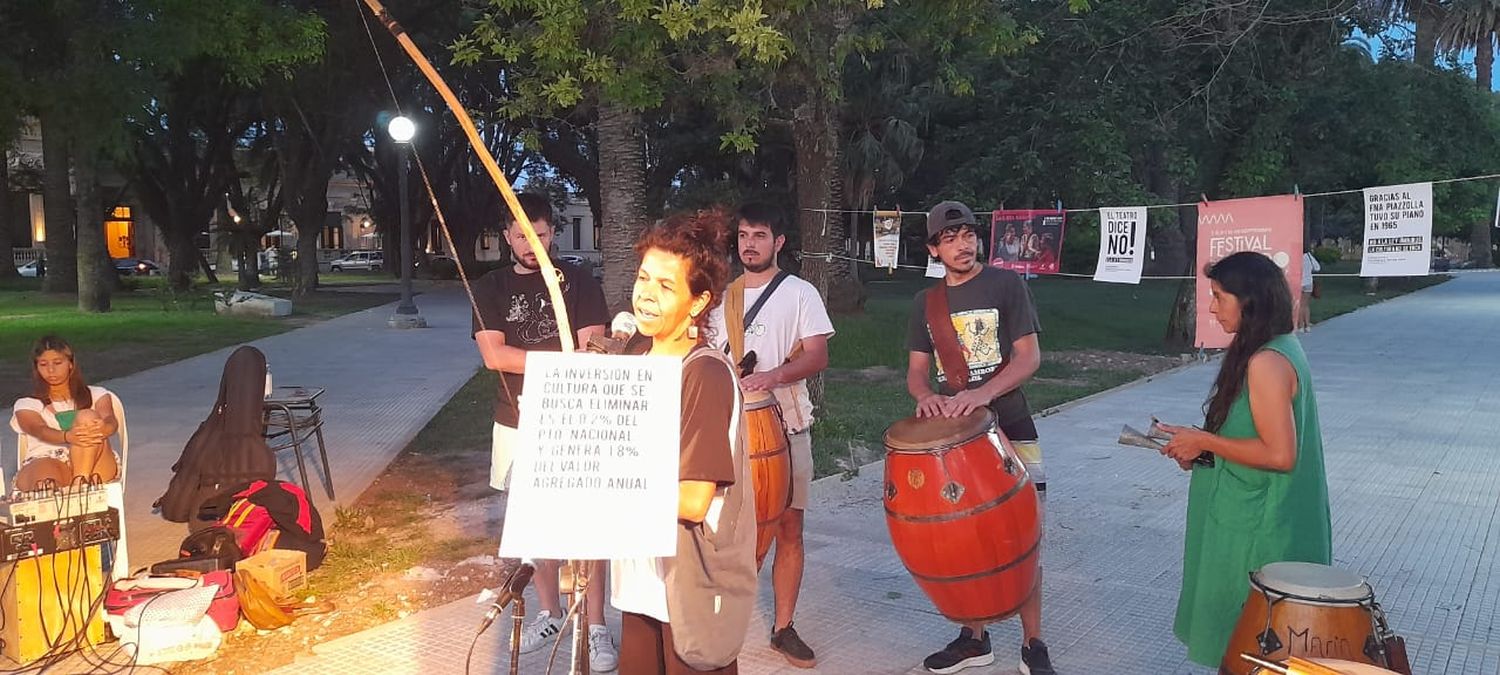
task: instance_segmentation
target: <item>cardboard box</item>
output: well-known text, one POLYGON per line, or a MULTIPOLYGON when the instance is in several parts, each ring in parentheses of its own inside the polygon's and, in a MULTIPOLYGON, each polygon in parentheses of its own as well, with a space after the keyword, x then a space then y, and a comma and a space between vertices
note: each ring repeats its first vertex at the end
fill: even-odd
POLYGON ((243 572, 257 579, 273 597, 279 600, 291 597, 306 585, 306 553, 301 551, 280 549, 273 549, 256 554, 237 563, 236 570, 243 572))

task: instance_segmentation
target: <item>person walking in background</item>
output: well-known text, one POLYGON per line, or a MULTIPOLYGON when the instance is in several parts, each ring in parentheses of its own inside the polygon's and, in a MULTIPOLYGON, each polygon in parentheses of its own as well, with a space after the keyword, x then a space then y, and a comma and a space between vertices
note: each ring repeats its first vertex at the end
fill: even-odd
POLYGON ((1321 266, 1314 253, 1313 244, 1309 243, 1305 248, 1303 256, 1301 278, 1301 289, 1297 312, 1296 330, 1302 332, 1309 332, 1311 324, 1310 311, 1311 300, 1317 296, 1317 281, 1313 278, 1314 273, 1321 271, 1321 266))
POLYGON ((1269 258, 1257 252, 1239 252, 1214 263, 1205 273, 1212 283, 1211 313, 1233 340, 1225 354, 1206 406, 1204 429, 1157 425, 1173 437, 1161 452, 1191 472, 1181 588, 1174 625, 1175 636, 1187 646, 1190 661, 1217 667, 1225 652, 1249 590, 1249 574, 1271 562, 1331 563, 1331 521, 1317 404, 1307 359, 1293 331, 1291 298, 1282 270, 1269 258), (1212 467, 1196 466, 1192 462, 1206 451, 1216 458, 1212 467))

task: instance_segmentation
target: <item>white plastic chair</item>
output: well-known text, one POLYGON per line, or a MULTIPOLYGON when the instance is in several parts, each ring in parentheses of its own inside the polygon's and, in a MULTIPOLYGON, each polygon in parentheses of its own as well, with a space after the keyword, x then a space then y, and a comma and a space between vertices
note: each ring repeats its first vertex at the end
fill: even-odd
MULTIPOLYGON (((118 395, 110 392, 113 414, 117 423, 117 434, 120 439, 118 470, 118 479, 104 485, 107 506, 117 509, 120 521, 119 525, 120 537, 115 552, 112 568, 112 578, 123 579, 130 576, 130 569, 128 559, 124 495, 129 444, 128 427, 123 406, 118 395)), ((17 439, 17 472, 26 455, 27 447, 27 434, 19 433, 17 439)), ((3 471, 0 471, 0 485, 5 485, 3 478, 3 471)))

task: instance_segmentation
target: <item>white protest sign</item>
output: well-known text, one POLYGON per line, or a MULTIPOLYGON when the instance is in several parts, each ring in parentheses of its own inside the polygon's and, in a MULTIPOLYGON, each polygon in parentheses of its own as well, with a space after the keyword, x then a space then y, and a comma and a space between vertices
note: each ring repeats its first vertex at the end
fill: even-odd
POLYGON ((873 258, 875 267, 893 270, 897 268, 900 244, 901 216, 900 211, 876 211, 873 220, 873 258))
POLYGON ((924 274, 924 278, 944 278, 946 273, 946 268, 938 257, 929 256, 929 261, 924 274))
POLYGON ((1365 225, 1363 254, 1360 275, 1364 277, 1409 276, 1421 276, 1429 274, 1431 265, 1432 203, 1432 183, 1417 183, 1413 184, 1367 188, 1363 191, 1365 200, 1365 225))
POLYGON ((1144 259, 1147 218, 1146 206, 1100 209, 1100 244, 1094 280, 1101 282, 1135 284, 1140 282, 1144 259))
POLYGON ((681 359, 663 356, 619 356, 585 353, 531 352, 527 355, 525 393, 522 397, 510 495, 499 553, 505 557, 581 560, 674 556, 676 551, 680 425, 681 359))

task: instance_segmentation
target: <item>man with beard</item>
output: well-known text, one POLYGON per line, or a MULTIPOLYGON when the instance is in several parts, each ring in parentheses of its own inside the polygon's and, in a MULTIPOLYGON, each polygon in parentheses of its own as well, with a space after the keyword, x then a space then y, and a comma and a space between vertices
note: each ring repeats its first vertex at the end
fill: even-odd
MULTIPOLYGON (((940 286, 917 293, 909 322, 907 384, 920 417, 960 417, 987 405, 996 415, 997 425, 1015 447, 1045 503, 1046 478, 1031 412, 1020 388, 1040 366, 1039 323, 1029 290, 1023 280, 1014 272, 984 265, 977 259, 978 231, 974 213, 962 203, 947 200, 930 210, 927 222, 928 252, 943 263, 945 274, 940 286), (966 364, 937 364, 938 382, 948 394, 935 392, 930 383, 935 348, 926 313, 929 292, 945 291, 949 316, 966 364), (949 382, 945 371, 951 369, 957 376, 967 371, 965 382, 949 382)), ((963 625, 959 637, 923 662, 929 672, 945 674, 995 661, 984 623, 963 625)), ((1026 675, 1054 675, 1046 647, 1041 638, 1041 578, 1035 591, 1019 610, 1023 632, 1020 672, 1026 675)))
POLYGON ((770 645, 796 667, 813 668, 816 662, 813 650, 802 641, 792 624, 804 568, 803 523, 813 471, 811 432, 813 410, 805 380, 828 366, 828 340, 835 332, 818 291, 809 283, 778 268, 777 256, 785 243, 786 219, 781 210, 767 204, 744 205, 737 214, 737 250, 745 273, 729 285, 723 304, 711 311, 711 337, 720 348, 727 346, 736 364, 752 351, 756 355, 754 372, 740 380, 747 401, 757 396, 774 395, 780 405, 790 447, 791 470, 790 505, 781 517, 776 535, 772 575, 775 615, 770 645))
MULTIPOLYGON (((517 442, 518 401, 523 392, 526 356, 529 351, 561 351, 561 339, 548 292, 541 275, 538 256, 524 235, 521 223, 510 221, 504 231, 514 264, 492 271, 473 283, 476 311, 473 321, 473 335, 486 367, 501 374, 493 424, 491 487, 506 490, 514 446, 517 442)), ((575 332, 575 345, 585 345, 590 337, 604 334, 609 312, 601 286, 585 269, 554 259, 569 321, 575 332)), ((524 654, 539 649, 562 630, 563 613, 559 597, 558 561, 536 561, 535 581, 541 610, 523 629, 520 650, 524 654)), ((619 657, 603 623, 607 565, 594 562, 588 604, 590 671, 607 672, 615 669, 619 657)), ((547 197, 523 193, 517 197, 544 249, 550 249, 554 232, 552 207, 547 197)))

